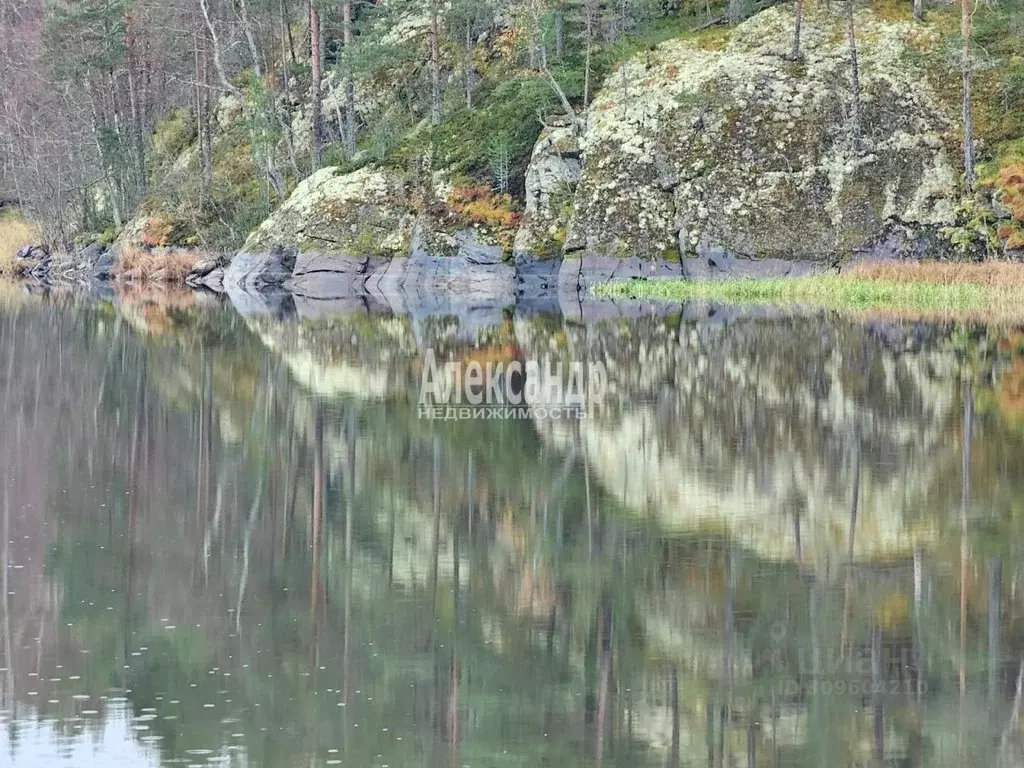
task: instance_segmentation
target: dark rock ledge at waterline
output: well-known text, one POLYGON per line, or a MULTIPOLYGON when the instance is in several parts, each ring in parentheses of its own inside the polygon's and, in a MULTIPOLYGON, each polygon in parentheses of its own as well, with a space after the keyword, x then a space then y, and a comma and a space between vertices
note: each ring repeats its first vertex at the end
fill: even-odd
POLYGON ((593 286, 612 281, 643 277, 676 277, 707 278, 733 276, 760 277, 794 276, 821 273, 834 269, 828 262, 774 258, 750 259, 701 243, 696 257, 677 260, 573 254, 541 260, 521 256, 512 262, 506 261, 500 248, 476 243, 468 233, 460 238, 461 245, 455 256, 439 256, 416 250, 409 256, 346 256, 299 253, 291 246, 276 246, 267 253, 238 253, 223 273, 223 288, 229 292, 265 293, 282 291, 314 299, 339 299, 368 294, 392 295, 403 294, 451 295, 486 303, 511 303, 588 292, 593 286))

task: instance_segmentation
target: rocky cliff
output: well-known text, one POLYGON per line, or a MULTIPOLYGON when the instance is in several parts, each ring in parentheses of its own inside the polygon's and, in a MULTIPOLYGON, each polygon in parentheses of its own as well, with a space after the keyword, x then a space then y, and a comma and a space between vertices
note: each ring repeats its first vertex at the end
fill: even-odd
POLYGON ((941 255, 950 245, 939 233, 955 223, 959 188, 957 115, 933 92, 921 62, 921 52, 940 44, 936 29, 859 10, 854 17, 859 58, 859 109, 854 109, 851 56, 843 17, 822 6, 805 11, 800 57, 790 56, 794 18, 791 7, 774 7, 760 13, 731 30, 719 29, 669 41, 629 59, 608 79, 579 123, 555 119, 543 130, 525 174, 523 211, 504 210, 487 191, 459 189, 459 176, 443 169, 413 174, 368 166, 350 173, 325 168, 300 184, 288 200, 248 238, 244 254, 263 253, 280 244, 298 251, 296 274, 380 274, 374 259, 384 257, 393 273, 392 257, 457 258, 467 267, 516 261, 521 295, 560 287, 579 290, 596 281, 639 274, 710 276, 718 274, 778 275, 828 270, 849 257, 941 255), (303 269, 304 254, 315 254, 315 267, 303 269))
POLYGON ((886 21, 865 10, 855 13, 860 76, 860 137, 856 137, 850 55, 841 17, 820 6, 804 17, 801 59, 790 60, 794 16, 790 7, 766 10, 737 27, 723 44, 715 39, 673 40, 626 63, 606 84, 590 110, 583 142, 584 167, 575 197, 567 248, 620 256, 681 254, 688 257, 718 250, 745 258, 775 258, 830 263, 895 235, 899 240, 888 248, 914 249, 919 235, 953 223, 958 176, 948 149, 957 145, 953 119, 932 92, 913 54, 938 42, 937 34, 911 22, 886 21))

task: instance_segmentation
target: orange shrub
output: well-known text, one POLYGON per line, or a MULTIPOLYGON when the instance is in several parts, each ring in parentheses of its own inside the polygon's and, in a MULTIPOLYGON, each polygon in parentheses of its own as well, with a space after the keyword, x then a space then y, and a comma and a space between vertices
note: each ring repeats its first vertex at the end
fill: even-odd
POLYGON ((142 240, 143 244, 149 247, 163 247, 167 245, 174 231, 174 225, 171 221, 152 216, 147 219, 145 227, 142 234, 142 240))
POLYGON ((998 185, 1002 191, 1002 203, 1010 209, 1017 220, 1024 221, 1024 163, 1018 162, 1000 168, 998 185))
POLYGON ((449 195, 448 203, 451 208, 472 223, 494 227, 513 228, 519 225, 523 214, 512 209, 513 202, 511 196, 496 194, 483 186, 464 186, 454 188, 449 195))

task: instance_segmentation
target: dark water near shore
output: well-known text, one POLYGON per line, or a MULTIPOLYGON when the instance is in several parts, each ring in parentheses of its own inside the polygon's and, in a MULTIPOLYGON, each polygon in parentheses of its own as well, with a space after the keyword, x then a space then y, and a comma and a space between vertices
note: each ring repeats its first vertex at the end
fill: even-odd
POLYGON ((698 766, 1019 765, 1024 761, 1020 715, 1024 620, 1020 565, 1024 541, 1024 333, 1006 328, 935 326, 824 316, 773 316, 673 311, 580 324, 554 316, 496 313, 492 324, 465 328, 459 317, 341 316, 282 322, 179 299, 112 304, 28 299, 0 308, 0 560, 0 764, 16 766, 242 765, 269 768, 308 766, 698 766), (611 386, 607 413, 583 422, 520 421, 429 422, 415 407, 426 348, 460 360, 581 359, 605 362, 611 386))

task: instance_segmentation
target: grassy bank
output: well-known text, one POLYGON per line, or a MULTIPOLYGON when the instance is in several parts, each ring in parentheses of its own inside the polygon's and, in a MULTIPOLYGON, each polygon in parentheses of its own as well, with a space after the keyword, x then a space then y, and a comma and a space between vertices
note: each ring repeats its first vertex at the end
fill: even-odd
POLYGON ((1007 263, 955 264, 926 263, 860 264, 843 274, 755 279, 745 278, 699 281, 670 279, 634 280, 596 286, 593 293, 602 297, 675 301, 698 300, 781 305, 803 305, 844 310, 884 310, 930 314, 992 314, 1002 316, 1024 316, 1024 265, 1007 263))
POLYGON ((17 211, 4 212, 0 214, 0 275, 13 275, 16 253, 24 246, 40 242, 41 234, 38 227, 28 221, 17 211))

